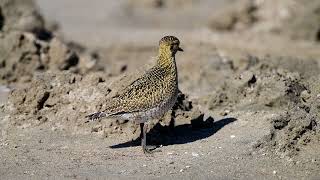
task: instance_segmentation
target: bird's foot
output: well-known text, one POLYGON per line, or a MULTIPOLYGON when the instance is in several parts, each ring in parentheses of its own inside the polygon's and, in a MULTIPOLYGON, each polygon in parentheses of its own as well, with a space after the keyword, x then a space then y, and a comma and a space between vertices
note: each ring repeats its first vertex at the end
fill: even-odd
POLYGON ((161 152, 161 150, 160 149, 156 149, 157 147, 158 146, 153 146, 149 145, 150 146, 146 146, 142 147, 143 149, 144 154, 151 154, 155 152, 161 152))
POLYGON ((89 119, 89 121, 95 121, 101 118, 106 116, 107 115, 103 112, 97 112, 86 116, 84 117, 89 119))

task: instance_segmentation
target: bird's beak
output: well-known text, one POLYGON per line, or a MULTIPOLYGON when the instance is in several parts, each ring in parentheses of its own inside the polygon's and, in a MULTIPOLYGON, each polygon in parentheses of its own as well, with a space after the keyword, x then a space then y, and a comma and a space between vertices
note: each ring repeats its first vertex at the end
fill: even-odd
POLYGON ((178 47, 178 51, 182 51, 183 53, 184 50, 182 48, 178 47))

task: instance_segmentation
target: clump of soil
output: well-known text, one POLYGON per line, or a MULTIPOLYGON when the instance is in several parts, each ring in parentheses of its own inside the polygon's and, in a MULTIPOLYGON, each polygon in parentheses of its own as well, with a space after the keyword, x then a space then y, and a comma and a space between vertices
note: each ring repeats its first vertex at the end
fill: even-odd
POLYGON ((0 30, 5 31, 17 30, 22 31, 30 31, 28 32, 44 30, 45 24, 44 20, 40 14, 34 1, 32 0, 27 0, 23 1, 17 0, 2 0, 0 3, 0 16, 1 21, 0 30))
POLYGON ((14 84, 30 82, 35 73, 49 71, 63 71, 68 70, 75 73, 83 74, 93 69, 96 70, 103 68, 97 66, 98 56, 90 53, 85 49, 79 50, 68 45, 60 39, 54 36, 54 32, 47 28, 43 18, 39 12, 33 0, 20 1, 16 0, 5 0, 0 2, 0 83, 7 84, 16 83, 14 84))
POLYGON ((5 32, 15 31, 28 32, 32 33, 38 38, 42 40, 49 40, 53 37, 54 31, 56 31, 57 25, 52 22, 44 21, 43 17, 40 13, 34 1, 32 0, 21 1, 17 0, 4 0, 0 2, 0 31, 5 32))
POLYGON ((259 58, 249 57, 245 68, 237 71, 232 75, 233 77, 224 81, 223 85, 208 95, 199 99, 197 103, 204 106, 215 115, 226 116, 234 112, 245 111, 249 111, 253 112, 266 111, 275 115, 271 120, 271 129, 269 135, 257 143, 256 147, 263 147, 269 150, 280 152, 286 155, 291 155, 297 153, 303 146, 307 145, 311 142, 319 143, 319 126, 316 125, 320 123, 319 108, 319 97, 320 91, 317 73, 318 69, 317 62, 313 60, 304 60, 303 66, 299 65, 301 63, 299 59, 289 58, 272 58, 268 57, 263 59, 259 58), (290 62, 289 66, 286 62, 290 62))
POLYGON ((317 34, 320 29, 319 23, 320 19, 320 12, 319 10, 320 6, 320 2, 316 0, 312 0, 292 1, 288 0, 282 1, 271 0, 273 1, 265 1, 259 5, 258 10, 259 8, 258 16, 262 21, 257 25, 256 30, 266 30, 275 33, 288 36, 295 39, 305 39, 315 41, 317 41, 317 34))
POLYGON ((320 120, 320 110, 319 106, 320 98, 320 93, 318 76, 313 76, 308 82, 308 86, 303 86, 298 83, 294 83, 289 86, 286 92, 292 103, 288 107, 286 110, 278 114, 274 117, 270 119, 272 124, 270 134, 262 140, 256 144, 256 147, 261 147, 273 150, 277 152, 280 156, 286 155, 291 156, 295 155, 305 147, 306 145, 314 143, 317 144, 320 142, 320 130, 319 126, 320 120))
POLYGON ((313 113, 307 112, 300 108, 295 108, 284 112, 271 119, 272 125, 270 135, 265 137, 264 141, 258 143, 256 146, 259 146, 271 149, 277 153, 281 156, 286 155, 291 156, 296 154, 306 145, 310 143, 319 143, 319 129, 317 125, 319 122, 319 117, 313 113))
POLYGON ((246 29, 252 26, 258 19, 255 13, 256 13, 257 7, 252 1, 238 1, 230 6, 226 9, 222 9, 221 11, 214 12, 214 13, 210 19, 209 26, 211 28, 220 31, 226 31, 241 30, 246 29))
POLYGON ((240 30, 249 30, 255 32, 273 33, 283 35, 295 39, 305 39, 315 41, 319 41, 320 27, 318 22, 320 21, 320 10, 319 12, 320 5, 319 1, 315 0, 292 1, 288 0, 280 1, 275 0, 265 1, 242 0, 235 3, 226 10, 219 11, 214 13, 209 21, 209 27, 215 30, 223 31, 240 30))
POLYGON ((84 73, 95 67, 97 59, 87 56, 80 57, 77 53, 66 46, 61 40, 54 38, 49 41, 44 41, 37 38, 34 34, 16 31, 12 31, 5 33, 1 36, 0 45, 0 82, 7 84, 14 83, 20 83, 30 82, 35 72, 56 71, 61 71, 68 70, 77 73, 84 73))

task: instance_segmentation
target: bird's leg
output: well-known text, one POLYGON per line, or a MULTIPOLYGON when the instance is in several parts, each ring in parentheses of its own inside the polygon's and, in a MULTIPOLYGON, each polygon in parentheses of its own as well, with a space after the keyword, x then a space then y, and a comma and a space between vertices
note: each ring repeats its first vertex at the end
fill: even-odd
POLYGON ((141 135, 141 144, 143 151, 145 154, 149 154, 153 152, 154 149, 156 149, 156 146, 147 146, 146 143, 146 133, 147 135, 148 124, 146 123, 140 123, 141 135))

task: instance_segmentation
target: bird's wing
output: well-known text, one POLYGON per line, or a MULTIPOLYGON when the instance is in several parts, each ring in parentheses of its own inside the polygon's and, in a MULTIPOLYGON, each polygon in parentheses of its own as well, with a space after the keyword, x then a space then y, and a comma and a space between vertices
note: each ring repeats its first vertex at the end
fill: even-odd
POLYGON ((160 103, 164 100, 165 96, 163 96, 165 92, 162 90, 164 86, 162 78, 164 76, 164 72, 154 67, 150 69, 144 74, 143 74, 134 80, 124 88, 119 91, 113 96, 108 100, 105 109, 105 111, 109 113, 109 114, 130 113, 139 111, 143 111, 154 107, 160 103))
POLYGON ((138 79, 145 75, 149 69, 150 70, 154 65, 154 59, 156 58, 152 58, 150 61, 146 62, 143 66, 132 72, 127 72, 120 76, 113 79, 109 86, 112 91, 108 94, 108 97, 111 98, 120 94, 124 93, 125 89, 138 79))

